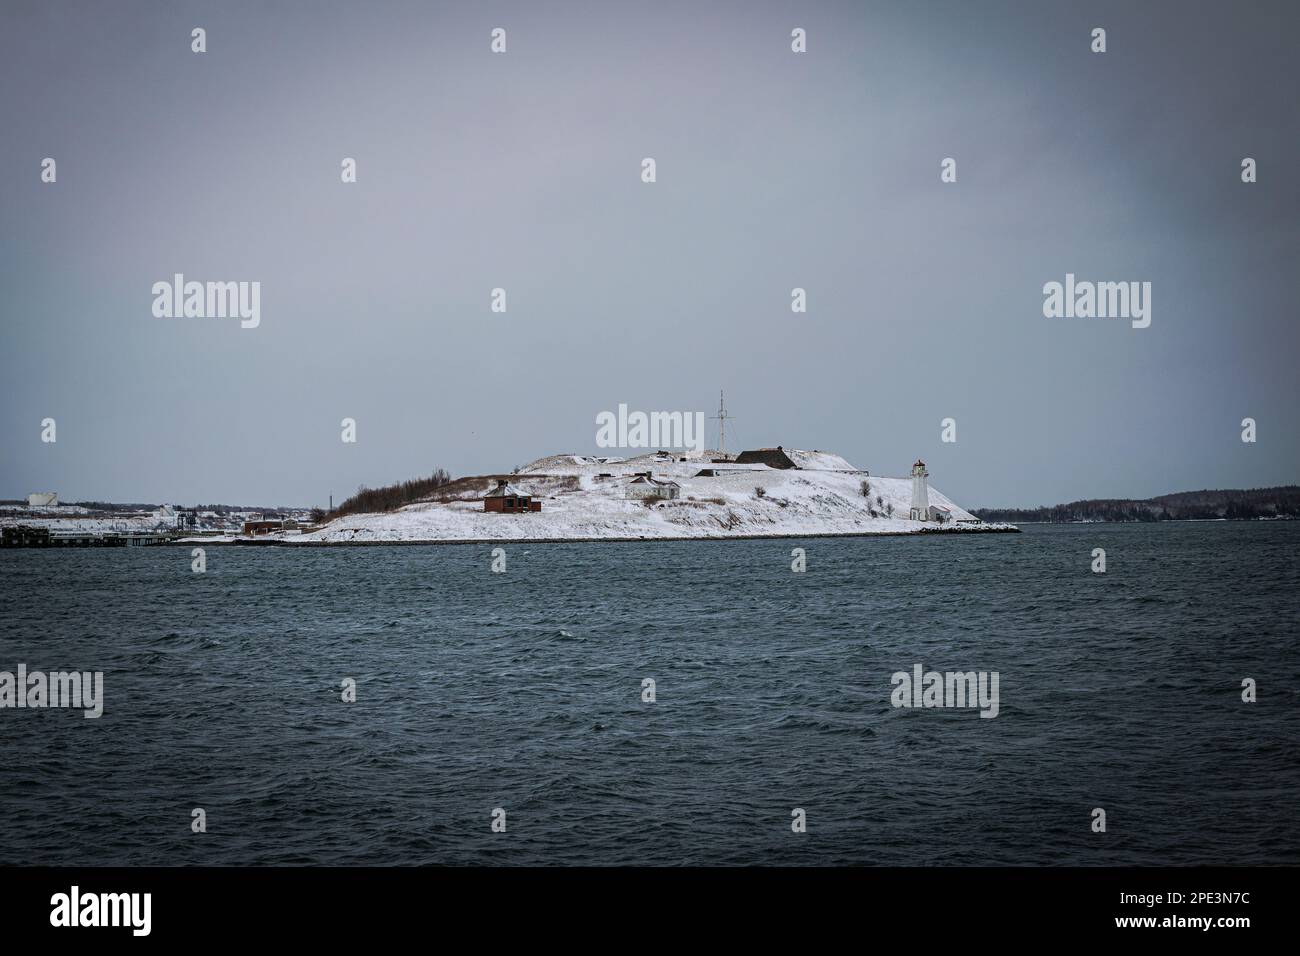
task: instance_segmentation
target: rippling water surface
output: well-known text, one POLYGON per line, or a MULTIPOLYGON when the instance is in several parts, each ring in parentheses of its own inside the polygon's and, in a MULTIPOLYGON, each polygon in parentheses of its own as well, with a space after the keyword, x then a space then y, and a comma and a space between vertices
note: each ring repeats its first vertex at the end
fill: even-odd
POLYGON ((1278 522, 1027 527, 1022 535, 507 546, 507 573, 490 573, 490 547, 209 548, 207 574, 192 574, 188 548, 0 552, 0 669, 105 671, 105 716, 86 721, 79 711, 0 710, 0 863, 383 864, 1083 864, 1300 863, 1299 524, 1278 522), (892 709, 890 675, 920 662, 928 669, 999 671, 1001 712, 892 709), (1107 549, 1108 574, 1090 573, 1092 548, 1107 549), (791 573, 791 548, 807 548, 808 572, 791 573), (1242 677, 1258 681, 1259 703, 1241 702, 1242 677), (207 810, 208 833, 190 833, 192 808, 207 810), (1092 808, 1106 808, 1108 833, 1091 833, 1092 808), (342 678, 357 679, 357 703, 340 702, 342 678), (489 832, 494 807, 507 809, 507 833, 489 832), (793 807, 807 810, 808 833, 791 833, 793 807), (657 702, 641 702, 644 677, 656 680, 657 702))

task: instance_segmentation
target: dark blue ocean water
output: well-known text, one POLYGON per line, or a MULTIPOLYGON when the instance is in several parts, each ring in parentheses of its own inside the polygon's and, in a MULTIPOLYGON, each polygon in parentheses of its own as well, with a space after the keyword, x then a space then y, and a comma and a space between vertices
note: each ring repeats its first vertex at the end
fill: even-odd
POLYGON ((490 546, 299 548, 209 547, 207 573, 192 574, 188 548, 0 552, 0 668, 104 670, 105 716, 87 721, 78 711, 0 710, 0 864, 687 864, 1077 864, 1300 863, 1300 561, 1300 523, 1027 526, 1023 535, 507 546, 507 573, 490 573, 490 546), (920 662, 928 669, 999 671, 1001 712, 892 709, 890 675, 920 662), (807 573, 790 572, 791 548, 807 549, 807 573), (1090 572, 1092 548, 1107 549, 1108 573, 1090 572), (1241 702, 1242 677, 1258 681, 1258 703, 1241 702), (194 807, 206 809, 208 833, 190 832, 194 807), (357 703, 340 701, 343 678, 357 679, 357 703), (1092 808, 1107 810, 1107 833, 1091 832, 1092 808), (790 832, 794 807, 806 809, 808 832, 790 832), (506 833, 489 830, 494 807, 506 808, 506 833), (657 702, 641 702, 644 677, 656 680, 657 702))

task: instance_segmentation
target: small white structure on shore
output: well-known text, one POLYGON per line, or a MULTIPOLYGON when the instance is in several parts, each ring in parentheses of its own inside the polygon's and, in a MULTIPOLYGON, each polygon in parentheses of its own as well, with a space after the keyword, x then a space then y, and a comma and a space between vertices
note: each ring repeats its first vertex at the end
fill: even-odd
POLYGON ((919 459, 912 466, 912 496, 910 510, 910 520, 927 521, 931 518, 928 498, 927 471, 924 462, 919 459))
POLYGON ((637 475, 628 485, 627 494, 628 498, 669 500, 678 498, 680 493, 680 486, 675 481, 655 479, 648 471, 637 475))
POLYGON ((59 505, 57 493, 51 492, 42 492, 28 494, 28 506, 33 508, 40 507, 55 507, 59 505))

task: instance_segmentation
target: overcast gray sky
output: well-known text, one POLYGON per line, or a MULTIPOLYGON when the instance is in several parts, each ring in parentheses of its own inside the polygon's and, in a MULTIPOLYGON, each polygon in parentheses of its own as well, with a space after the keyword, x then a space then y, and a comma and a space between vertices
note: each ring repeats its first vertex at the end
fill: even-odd
POLYGON ((55 3, 6 0, 0 13, 0 439, 0 498, 54 489, 65 499, 311 504, 444 467, 456 475, 500 471, 553 452, 593 453, 600 410, 714 410, 722 387, 734 413, 727 444, 829 448, 877 474, 900 475, 922 455, 937 487, 965 506, 1015 505, 1300 481, 1297 267, 1298 11, 1296 3, 1053 3, 495 2, 55 3), (151 285, 179 271, 189 279, 260 281, 262 323, 153 317, 151 285), (1082 279, 1152 282, 1152 322, 1044 318, 1042 285, 1070 272, 1082 279), (507 289, 508 313, 488 311, 493 287, 507 289), (358 443, 340 441, 341 418, 357 419, 358 443), (358 183, 340 182, 342 158, 357 159, 358 183), (942 158, 957 159, 958 182, 940 183, 942 158), (807 289, 808 313, 790 312, 793 287, 807 289), (792 28, 806 28, 808 53, 790 52, 792 28), (1240 161, 1257 159, 1258 183, 1241 183, 1240 161), (507 53, 489 51, 492 28, 507 29, 507 53), (1258 420, 1258 443, 1239 440, 1245 416, 1258 420), (57 159, 57 183, 40 182, 42 158, 57 159), (940 442, 942 418, 957 419, 957 443, 940 442), (206 28, 208 53, 190 52, 194 26, 206 28), (641 183, 641 158, 657 160, 657 183, 641 183), (1107 53, 1090 52, 1090 31, 1107 29, 1107 53), (43 418, 57 420, 57 443, 41 442, 43 418))

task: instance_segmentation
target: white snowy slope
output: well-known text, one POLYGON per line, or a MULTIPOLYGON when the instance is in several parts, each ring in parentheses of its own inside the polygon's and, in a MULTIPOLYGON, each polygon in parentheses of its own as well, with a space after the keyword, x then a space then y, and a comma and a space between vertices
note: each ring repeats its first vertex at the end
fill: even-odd
MULTIPOLYGON (((482 495, 496 484, 496 476, 458 480, 442 496, 385 513, 344 516, 314 532, 283 537, 284 543, 554 539, 567 540, 617 540, 845 534, 903 533, 937 529, 936 523, 907 520, 911 499, 911 479, 868 476, 832 453, 800 452, 791 456, 804 467, 785 470, 710 461, 717 453, 649 455, 623 459, 572 455, 544 457, 508 477, 511 486, 542 501, 540 513, 510 514, 484 512, 482 495), (658 480, 676 482, 680 487, 677 499, 646 503, 627 496, 634 475, 648 471, 658 480), (862 495, 863 480, 870 483, 870 496, 862 495), (714 475, 699 475, 708 468, 714 475)), ((946 530, 990 530, 998 526, 984 525, 931 486, 929 504, 950 508, 952 519, 946 530)))

